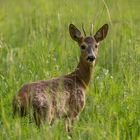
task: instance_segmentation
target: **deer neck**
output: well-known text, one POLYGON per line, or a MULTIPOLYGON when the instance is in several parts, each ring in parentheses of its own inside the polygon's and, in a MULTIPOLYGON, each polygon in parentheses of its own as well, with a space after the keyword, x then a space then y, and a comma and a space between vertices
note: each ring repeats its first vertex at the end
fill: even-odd
POLYGON ((84 61, 82 57, 80 57, 80 60, 78 64, 76 69, 75 70, 72 74, 74 74, 76 77, 77 81, 79 81, 79 82, 85 90, 89 84, 92 74, 93 65, 95 64, 90 64, 84 61))

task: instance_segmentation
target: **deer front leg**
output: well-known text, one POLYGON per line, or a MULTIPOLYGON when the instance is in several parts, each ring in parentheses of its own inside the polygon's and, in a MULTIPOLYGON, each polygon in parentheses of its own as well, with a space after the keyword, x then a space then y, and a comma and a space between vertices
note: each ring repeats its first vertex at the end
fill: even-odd
POLYGON ((71 125, 71 121, 70 118, 66 117, 68 118, 65 118, 64 123, 65 131, 67 134, 68 139, 71 139, 72 137, 71 125))
POLYGON ((66 117, 64 121, 64 125, 65 131, 68 135, 68 139, 71 139, 72 137, 72 129, 74 122, 76 118, 72 118, 66 117))
POLYGON ((66 119, 65 117, 64 123, 65 131, 68 133, 70 133, 70 129, 71 125, 70 119, 67 117, 66 119))

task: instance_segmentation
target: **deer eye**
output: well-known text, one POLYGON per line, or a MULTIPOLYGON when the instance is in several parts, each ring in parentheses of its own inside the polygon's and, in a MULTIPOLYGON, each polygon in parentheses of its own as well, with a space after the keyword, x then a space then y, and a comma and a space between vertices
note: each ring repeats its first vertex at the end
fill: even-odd
POLYGON ((81 45, 81 49, 83 50, 87 47, 85 45, 81 45))
POLYGON ((99 46, 95 45, 95 49, 96 48, 99 46))

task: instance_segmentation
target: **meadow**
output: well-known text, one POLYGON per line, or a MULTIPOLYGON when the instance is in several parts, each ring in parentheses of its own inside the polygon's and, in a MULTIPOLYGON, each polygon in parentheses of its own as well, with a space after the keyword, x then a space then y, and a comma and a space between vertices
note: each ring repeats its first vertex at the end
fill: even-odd
POLYGON ((78 62, 80 52, 77 44, 71 39, 68 31, 68 27, 71 22, 81 29, 82 22, 88 34, 92 22, 93 23, 94 33, 105 23, 109 23, 109 32, 107 37, 100 45, 96 64, 90 85, 86 93, 86 105, 78 120, 73 127, 72 136, 73 134, 72 140, 140 140, 140 44, 140 13, 139 15, 140 4, 140 0, 80 0, 25 0, 21 1, 17 0, 0 0, 0 140, 64 140, 69 139, 63 129, 63 120, 56 120, 54 124, 51 127, 45 124, 39 130, 34 123, 30 123, 28 117, 21 119, 18 117, 13 120, 12 111, 12 98, 21 86, 24 83, 46 79, 69 73, 74 70, 78 62))

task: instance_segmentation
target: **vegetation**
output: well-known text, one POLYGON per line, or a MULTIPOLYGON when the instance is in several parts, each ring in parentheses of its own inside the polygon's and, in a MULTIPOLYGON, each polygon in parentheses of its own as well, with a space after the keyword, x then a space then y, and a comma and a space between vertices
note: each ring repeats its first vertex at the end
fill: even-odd
POLYGON ((60 0, 24 0, 20 1, 16 0, 1 0, 0 3, 0 140, 24 140, 28 139, 43 140, 64 140, 68 138, 63 129, 63 120, 56 120, 53 126, 43 125, 41 129, 36 128, 35 123, 30 123, 28 117, 21 119, 18 117, 13 120, 11 102, 14 94, 16 93, 23 83, 45 79, 49 79, 53 77, 69 73, 75 68, 78 62, 79 54, 79 49, 74 41, 71 40, 68 30, 68 25, 73 22, 77 27, 81 28, 82 22, 88 33, 92 22, 94 27, 94 32, 105 23, 109 23, 109 33, 106 39, 100 44, 98 56, 91 83, 86 95, 86 105, 84 110, 81 114, 78 121, 74 125, 72 134, 73 136, 72 140, 140 140, 140 48, 139 44, 140 40, 140 18, 139 14, 140 4, 140 0, 116 0, 60 0))

